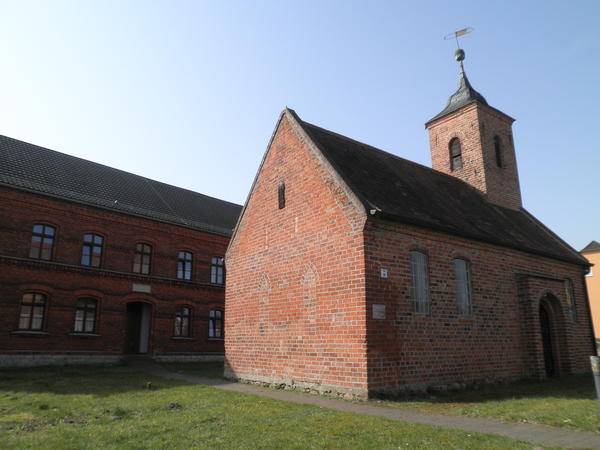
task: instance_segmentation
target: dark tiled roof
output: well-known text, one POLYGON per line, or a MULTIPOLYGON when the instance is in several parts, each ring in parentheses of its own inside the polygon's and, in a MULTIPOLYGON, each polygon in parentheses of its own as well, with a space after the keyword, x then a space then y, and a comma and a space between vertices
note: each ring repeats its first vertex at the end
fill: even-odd
POLYGON ((447 115, 471 103, 478 101, 488 106, 488 104, 484 97, 472 87, 464 71, 463 65, 461 61, 460 65, 459 86, 457 91, 450 97, 445 108, 437 115, 428 121, 428 123, 447 115))
POLYGON ((581 253, 585 253, 590 252, 600 251, 600 243, 596 242, 598 241, 592 240, 587 246, 581 250, 581 253))
POLYGON ((0 136, 0 184, 39 193, 126 213, 132 214, 227 236, 231 234, 241 210, 241 206, 187 190, 152 180, 113 168, 3 136, 0 136))
POLYGON ((322 153, 357 196, 361 199, 367 211, 376 210, 376 215, 386 219, 420 226, 516 249, 580 264, 588 264, 582 257, 524 210, 513 210, 489 203, 480 192, 461 180, 370 146, 302 121, 290 110, 295 118, 322 153))

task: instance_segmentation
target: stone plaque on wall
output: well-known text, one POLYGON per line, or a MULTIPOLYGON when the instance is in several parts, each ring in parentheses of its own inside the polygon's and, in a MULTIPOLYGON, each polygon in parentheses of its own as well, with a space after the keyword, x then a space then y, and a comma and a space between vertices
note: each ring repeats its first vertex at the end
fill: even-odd
POLYGON ((373 304, 372 307, 372 315, 373 319, 385 319, 385 305, 383 304, 373 304))
POLYGON ((147 293, 151 293, 151 285, 137 284, 134 283, 132 287, 132 291, 135 292, 147 293))

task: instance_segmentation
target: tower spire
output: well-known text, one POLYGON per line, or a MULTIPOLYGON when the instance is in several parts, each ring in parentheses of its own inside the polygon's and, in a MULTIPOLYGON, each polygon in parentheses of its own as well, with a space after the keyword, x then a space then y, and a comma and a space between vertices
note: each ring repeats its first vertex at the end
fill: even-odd
MULTIPOLYGON (((455 52, 454 56, 459 65, 459 85, 457 90, 449 99, 444 109, 425 124, 429 133, 432 161, 432 168, 457 178, 479 190, 491 203, 516 210, 521 209, 521 198, 515 153, 513 143, 511 126, 514 120, 504 113, 490 106, 484 97, 473 88, 468 79, 464 67, 465 52, 459 47, 455 52)), ((462 29, 454 35, 464 34, 462 29)))
POLYGON ((478 92, 471 85, 464 69, 463 62, 465 58, 465 54, 464 50, 459 48, 455 52, 455 58, 460 67, 458 89, 449 99, 444 109, 429 121, 430 122, 453 112, 473 102, 478 101, 485 105, 488 105, 486 99, 478 92))

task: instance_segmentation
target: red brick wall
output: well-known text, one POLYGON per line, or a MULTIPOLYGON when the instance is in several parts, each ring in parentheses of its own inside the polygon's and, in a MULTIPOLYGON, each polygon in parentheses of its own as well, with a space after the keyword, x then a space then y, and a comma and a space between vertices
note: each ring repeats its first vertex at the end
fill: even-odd
POLYGON ((472 185, 487 195, 489 201, 510 208, 517 209, 521 207, 521 198, 517 166, 511 129, 512 119, 484 105, 473 103, 430 124, 428 128, 432 161, 432 168, 456 177, 472 185), (461 142, 463 168, 454 171, 450 168, 449 142, 456 136, 461 142), (497 166, 495 157, 494 136, 500 137, 503 167, 497 166))
POLYGON ((593 350, 584 289, 582 283, 582 267, 491 245, 405 225, 370 220, 365 230, 369 356, 369 384, 372 391, 423 387, 428 386, 545 376, 538 311, 540 298, 547 292, 553 293, 562 305, 559 316, 560 326, 555 337, 563 343, 561 368, 565 373, 589 371, 589 356, 593 350), (415 314, 410 291, 411 281, 409 254, 410 250, 420 250, 428 255, 429 277, 431 296, 431 315, 415 314), (465 316, 457 314, 453 258, 461 258, 470 261, 473 314, 465 316), (578 321, 573 321, 565 296, 565 278, 573 280, 578 321), (372 304, 385 304, 385 319, 373 319, 372 304), (388 269, 388 278, 380 278, 380 268, 388 269))
POLYGON ((223 309, 224 287, 210 285, 210 264, 212 256, 223 256, 230 238, 31 194, 0 187, 0 340, 0 353, 8 351, 89 352, 122 353, 126 326, 126 304, 130 301, 145 301, 152 305, 150 349, 151 353, 223 353, 223 340, 208 340, 208 318, 210 309, 223 309), (31 290, 47 293, 48 303, 44 331, 46 335, 36 336, 13 333, 17 330, 20 304, 23 294, 31 290), (85 295, 98 299, 97 336, 72 336, 76 301, 85 295), (57 228, 52 261, 29 260, 28 256, 31 240, 32 226, 37 223, 51 224, 57 228), (100 269, 79 266, 84 233, 95 233, 104 236, 102 264, 100 269), (175 308, 181 303, 192 307, 192 339, 173 339, 175 308), (153 248, 151 274, 147 276, 132 273, 134 251, 136 242, 148 242, 153 248), (192 281, 176 280, 178 251, 192 251, 194 258, 192 281), (151 294, 132 292, 133 283, 151 286, 151 294))
POLYGON ((314 151, 298 136, 297 131, 284 114, 268 151, 237 232, 227 252, 228 281, 226 288, 227 327, 225 340, 226 360, 226 373, 232 377, 258 381, 311 387, 325 392, 335 385, 341 391, 365 395, 367 386, 364 299, 364 260, 362 256, 362 227, 366 216, 357 207, 356 200, 334 180, 314 151), (278 209, 278 184, 285 182, 286 202, 284 209, 278 209))

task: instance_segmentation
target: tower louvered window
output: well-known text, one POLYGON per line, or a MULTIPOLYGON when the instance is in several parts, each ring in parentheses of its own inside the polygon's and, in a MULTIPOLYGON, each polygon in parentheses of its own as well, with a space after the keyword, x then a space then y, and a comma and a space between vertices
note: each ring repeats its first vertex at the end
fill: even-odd
POLYGON ((463 167, 462 158, 462 152, 460 142, 458 138, 453 138, 450 142, 449 146, 450 152, 450 162, 451 170, 454 171, 461 169, 463 167))
POLYGON ((499 136, 494 136, 494 142, 495 158, 496 164, 498 168, 502 168, 503 166, 503 159, 501 142, 499 136))
POLYGON ((427 256, 423 253, 411 250, 410 255, 411 281, 412 280, 411 292, 413 300, 414 310, 416 313, 428 314, 430 307, 430 296, 428 274, 428 267, 427 256))

